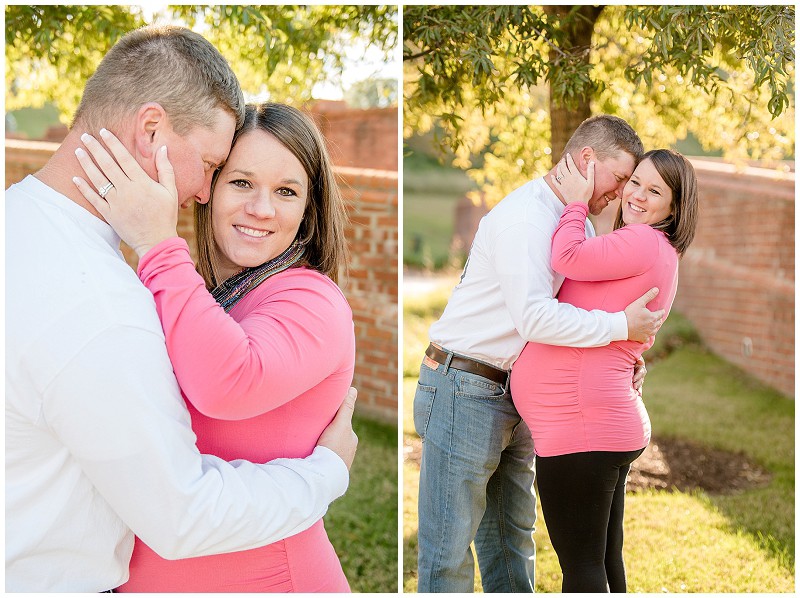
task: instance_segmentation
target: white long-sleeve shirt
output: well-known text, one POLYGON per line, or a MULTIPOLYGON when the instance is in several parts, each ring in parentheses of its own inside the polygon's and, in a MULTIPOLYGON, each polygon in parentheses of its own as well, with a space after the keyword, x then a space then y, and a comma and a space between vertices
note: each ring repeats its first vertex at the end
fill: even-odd
MULTIPOLYGON (((551 239, 565 206, 541 177, 528 182, 508 195, 481 220, 461 280, 455 288, 440 319, 431 326, 429 333, 431 341, 447 349, 491 364, 508 371, 528 341, 563 346, 586 347, 603 346, 613 341, 627 339, 627 321, 624 312, 609 313, 597 310, 586 311, 554 299, 565 278, 551 269, 551 239)), ((594 236, 593 227, 587 219, 587 236, 594 236)))
POLYGON ((268 544, 306 529, 324 514, 329 503, 344 493, 348 482, 347 467, 335 453, 320 446, 307 459, 280 459, 264 465, 240 461, 230 463, 198 452, 188 413, 175 380, 152 297, 120 255, 118 237, 108 225, 31 175, 6 192, 6 591, 104 591, 126 582, 134 533, 165 558, 180 558, 246 549, 268 544))

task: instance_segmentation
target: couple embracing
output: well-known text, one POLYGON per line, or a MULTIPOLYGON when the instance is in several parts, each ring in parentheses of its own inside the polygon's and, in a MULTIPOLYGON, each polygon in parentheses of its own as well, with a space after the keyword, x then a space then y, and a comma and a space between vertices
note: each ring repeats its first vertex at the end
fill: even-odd
POLYGON ((625 483, 631 463, 642 454, 650 439, 650 422, 640 393, 645 372, 642 356, 669 311, 677 289, 678 260, 694 238, 697 216, 697 183, 692 165, 678 153, 661 148, 645 153, 639 137, 623 119, 602 114, 583 121, 568 142, 561 160, 546 176, 531 181, 509 194, 481 220, 463 273, 440 319, 430 327, 430 344, 423 359, 414 402, 414 423, 422 442, 419 500, 419 592, 472 592, 474 567, 470 544, 474 542, 485 592, 534 592, 535 547, 532 536, 536 517, 535 474, 547 529, 562 570, 564 592, 625 592, 626 576, 622 554, 625 483), (587 214, 597 215, 618 196, 621 202, 612 233, 596 237, 587 214))
POLYGON ((312 121, 298 110, 277 103, 246 107, 237 79, 225 60, 206 39, 182 27, 147 27, 127 34, 112 48, 88 83, 68 136, 45 166, 6 192, 7 285, 6 364, 6 589, 10 591, 346 592, 350 587, 320 519, 330 503, 345 492, 357 442, 351 426, 355 340, 351 310, 336 282, 345 251, 343 204, 322 138, 312 121), (194 265, 186 242, 176 235, 178 210, 194 204, 199 263, 194 265), (138 272, 130 270, 118 249, 121 238, 139 255, 138 272))

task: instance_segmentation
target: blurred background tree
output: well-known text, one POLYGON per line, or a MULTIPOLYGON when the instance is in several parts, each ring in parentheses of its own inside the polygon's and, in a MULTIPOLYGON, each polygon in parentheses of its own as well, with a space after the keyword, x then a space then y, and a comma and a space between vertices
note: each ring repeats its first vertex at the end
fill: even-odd
POLYGON ((344 98, 349 106, 362 109, 373 108, 382 108, 397 104, 398 96, 398 81, 394 78, 371 77, 353 84, 344 94, 344 98))
POLYGON ((325 82, 342 85, 341 76, 348 58, 359 53, 362 57, 369 48, 388 58, 394 50, 398 33, 396 6, 288 5, 262 6, 166 6, 158 12, 147 12, 141 6, 6 6, 6 111, 28 106, 40 107, 50 102, 56 105, 62 121, 67 122, 78 105, 84 84, 108 49, 127 31, 153 22, 182 24, 201 32, 229 61, 248 97, 255 97, 299 105, 311 99, 315 85, 325 82))
POLYGON ((405 6, 404 11, 404 138, 435 130, 440 147, 451 152, 453 166, 465 169, 485 194, 490 205, 527 180, 546 172, 559 157, 574 127, 591 114, 608 113, 623 117, 637 130, 647 148, 670 146, 688 138, 697 151, 688 153, 715 152, 732 162, 753 159, 777 162, 794 156, 794 67, 795 11, 793 6, 574 6, 405 6))

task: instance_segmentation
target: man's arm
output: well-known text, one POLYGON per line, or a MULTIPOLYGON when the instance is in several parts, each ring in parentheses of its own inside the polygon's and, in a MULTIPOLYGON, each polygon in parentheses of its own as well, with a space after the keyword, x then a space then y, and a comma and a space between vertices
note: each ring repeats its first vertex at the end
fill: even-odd
POLYGON ((550 248, 552 232, 555 223, 547 220, 534 223, 529 222, 516 224, 510 227, 498 238, 493 255, 493 259, 507 307, 517 330, 526 341, 565 346, 585 347, 604 346, 615 340, 625 340, 628 334, 626 316, 622 311, 612 314, 598 310, 587 311, 566 303, 559 303, 554 297, 561 285, 556 285, 554 274, 550 266, 550 248))
POLYGON ((649 292, 629 305, 624 312, 609 313, 599 310, 588 311, 566 303, 559 303, 554 297, 560 287, 551 268, 551 241, 554 223, 544 218, 534 223, 521 223, 510 226, 498 239, 492 256, 505 301, 517 330, 526 341, 563 346, 585 347, 606 346, 609 342, 629 339, 643 342, 657 331, 661 317, 646 309, 646 303, 656 296, 657 290, 649 292))
MULTIPOLYGON (((61 372, 45 391, 44 418, 99 492, 128 527, 162 557, 176 559, 259 547, 305 530, 324 514, 329 503, 344 493, 348 482, 348 465, 330 449, 320 445, 307 459, 279 459, 263 465, 240 460, 230 463, 198 452, 188 414, 169 364, 162 338, 148 330, 117 326, 93 338, 61 372)), ((335 421, 334 439, 326 445, 343 452, 347 462, 352 462, 353 442, 341 437, 348 427, 350 414, 347 409, 335 421)))

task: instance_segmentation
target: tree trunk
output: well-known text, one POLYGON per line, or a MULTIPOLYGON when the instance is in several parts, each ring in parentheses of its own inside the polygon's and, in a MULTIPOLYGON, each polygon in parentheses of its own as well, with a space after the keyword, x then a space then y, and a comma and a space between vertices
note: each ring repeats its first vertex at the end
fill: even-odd
MULTIPOLYGON (((587 95, 579 99, 579 105, 567 108, 559 99, 554 97, 551 87, 549 104, 551 123, 551 157, 553 166, 559 161, 567 142, 578 125, 591 115, 590 108, 590 97, 587 95)), ((561 48, 567 52, 579 48, 587 48, 591 45, 591 41, 594 25, 604 6, 590 6, 582 5, 576 10, 579 16, 570 20, 569 25, 564 28, 566 36, 561 48)), ((574 6, 543 6, 546 14, 565 18, 574 6)), ((583 59, 588 63, 589 57, 588 51, 583 59)))

